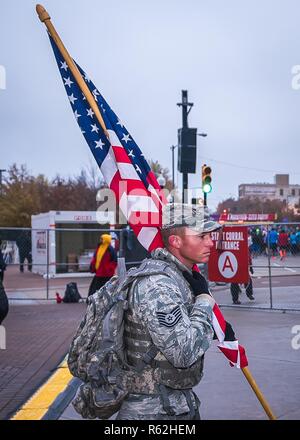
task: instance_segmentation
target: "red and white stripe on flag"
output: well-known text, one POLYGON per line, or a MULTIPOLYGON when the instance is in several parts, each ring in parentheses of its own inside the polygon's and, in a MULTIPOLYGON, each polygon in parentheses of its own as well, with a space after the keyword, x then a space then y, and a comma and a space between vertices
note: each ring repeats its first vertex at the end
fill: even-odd
POLYGON ((213 308, 213 327, 219 341, 218 347, 226 357, 229 361, 231 366, 235 366, 238 368, 243 368, 248 365, 248 361, 246 355, 245 350, 243 346, 239 345, 238 340, 226 340, 226 322, 220 310, 220 309, 216 302, 213 308))
POLYGON ((140 242, 149 252, 158 247, 163 247, 160 230, 162 215, 161 216, 162 205, 166 203, 162 196, 158 183, 153 173, 149 172, 147 177, 150 186, 146 188, 133 165, 126 151, 113 130, 108 130, 111 146, 107 155, 100 168, 103 175, 109 187, 114 193, 119 206, 123 214, 140 242))

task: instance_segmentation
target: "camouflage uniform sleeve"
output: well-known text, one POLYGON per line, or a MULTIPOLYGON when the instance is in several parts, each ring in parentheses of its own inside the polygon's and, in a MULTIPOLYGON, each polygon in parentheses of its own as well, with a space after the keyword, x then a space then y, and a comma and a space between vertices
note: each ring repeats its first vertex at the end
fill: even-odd
POLYGON ((181 293, 177 284, 169 277, 161 275, 155 275, 143 279, 137 284, 135 297, 137 302, 136 306, 142 322, 146 325, 154 344, 158 347, 172 365, 177 368, 188 368, 198 360, 205 352, 209 347, 213 338, 214 331, 212 325, 212 307, 210 302, 205 298, 197 297, 189 312, 183 301, 181 293))

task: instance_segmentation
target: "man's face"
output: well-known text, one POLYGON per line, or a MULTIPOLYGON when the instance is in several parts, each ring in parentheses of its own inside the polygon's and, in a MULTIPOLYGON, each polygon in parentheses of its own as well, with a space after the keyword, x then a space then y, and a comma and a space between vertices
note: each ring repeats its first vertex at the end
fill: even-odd
POLYGON ((181 261, 185 264, 189 265, 192 263, 207 263, 209 258, 211 249, 213 246, 213 242, 211 238, 210 233, 202 234, 188 228, 185 228, 184 234, 180 237, 181 239, 180 246, 178 250, 181 261))

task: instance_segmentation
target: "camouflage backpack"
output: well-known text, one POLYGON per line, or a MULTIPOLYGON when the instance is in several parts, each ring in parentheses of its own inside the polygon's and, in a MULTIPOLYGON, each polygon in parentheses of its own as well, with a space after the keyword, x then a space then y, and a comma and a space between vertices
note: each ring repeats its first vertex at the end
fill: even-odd
MULTIPOLYGON (((124 311, 128 308, 127 296, 132 283, 139 277, 164 273, 164 263, 151 265, 151 260, 144 260, 140 267, 130 269, 123 280, 115 276, 98 291, 88 298, 88 305, 86 313, 72 340, 68 356, 68 365, 72 375, 81 379, 83 383, 79 388, 73 402, 74 409, 85 418, 91 418, 108 419, 119 410, 123 401, 128 396, 128 391, 121 386, 118 379, 120 373, 133 368, 126 363, 123 340, 124 328, 124 311)), ((153 359, 159 350, 153 345, 152 350, 153 359)), ((152 359, 147 359, 145 363, 150 363, 152 359)))

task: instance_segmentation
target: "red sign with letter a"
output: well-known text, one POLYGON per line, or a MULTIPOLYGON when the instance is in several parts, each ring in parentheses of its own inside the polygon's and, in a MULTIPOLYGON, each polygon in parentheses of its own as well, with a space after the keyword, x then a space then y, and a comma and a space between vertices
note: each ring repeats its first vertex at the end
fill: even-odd
POLYGON ((248 254, 248 227, 235 227, 225 226, 219 231, 215 231, 210 234, 214 244, 211 252, 208 264, 208 277, 210 281, 233 283, 248 283, 249 279, 248 254))

